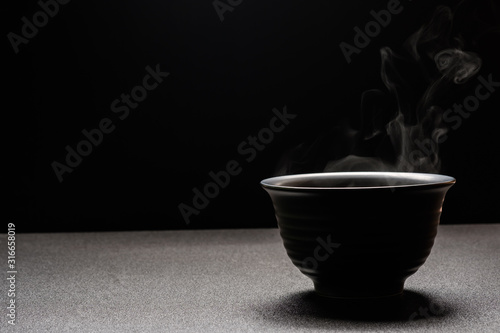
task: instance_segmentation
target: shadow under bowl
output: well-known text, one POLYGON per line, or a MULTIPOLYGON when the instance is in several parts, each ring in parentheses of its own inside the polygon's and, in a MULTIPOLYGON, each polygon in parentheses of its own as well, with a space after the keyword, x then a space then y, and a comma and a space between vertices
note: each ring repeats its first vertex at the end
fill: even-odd
POLYGON ((446 175, 399 172, 334 172, 283 176, 266 179, 260 183, 272 199, 281 236, 288 255, 295 266, 313 281, 316 292, 323 296, 339 298, 366 298, 391 296, 402 293, 406 278, 415 273, 428 257, 433 246, 446 192, 455 183, 455 179, 446 175))

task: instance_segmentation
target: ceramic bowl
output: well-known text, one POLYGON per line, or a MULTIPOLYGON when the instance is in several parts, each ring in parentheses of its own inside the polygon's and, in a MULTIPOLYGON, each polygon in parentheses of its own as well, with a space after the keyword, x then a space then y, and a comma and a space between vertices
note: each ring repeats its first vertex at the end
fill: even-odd
POLYGON ((454 178, 438 174, 395 172, 337 172, 325 173, 290 175, 265 179, 261 183, 272 199, 280 233, 288 256, 301 272, 312 279, 316 292, 324 296, 339 298, 366 298, 396 295, 402 292, 405 280, 422 266, 431 252, 440 219, 445 194, 455 182, 454 178))

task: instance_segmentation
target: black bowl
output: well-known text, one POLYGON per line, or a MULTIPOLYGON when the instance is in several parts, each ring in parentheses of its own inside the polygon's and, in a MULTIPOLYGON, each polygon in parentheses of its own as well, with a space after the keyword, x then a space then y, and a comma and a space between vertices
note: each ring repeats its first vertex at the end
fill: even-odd
POLYGON ((261 184, 272 198, 280 232, 287 254, 300 271, 313 280, 316 292, 323 296, 345 298, 364 298, 392 296, 402 292, 406 278, 416 272, 430 254, 436 236, 445 194, 456 181, 452 177, 435 174, 396 172, 337 172, 281 176, 263 180, 261 184))

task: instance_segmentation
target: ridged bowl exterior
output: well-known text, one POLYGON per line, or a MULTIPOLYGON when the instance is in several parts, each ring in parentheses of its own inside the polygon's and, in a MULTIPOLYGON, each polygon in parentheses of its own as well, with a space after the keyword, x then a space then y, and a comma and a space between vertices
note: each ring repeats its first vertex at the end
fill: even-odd
POLYGON ((437 232, 444 196, 453 183, 445 183, 417 186, 380 187, 356 189, 341 188, 333 189, 285 189, 264 187, 272 199, 281 236, 288 255, 295 266, 313 281, 317 292, 323 296, 354 298, 377 297, 393 295, 402 292, 405 279, 416 272, 430 254, 437 232))

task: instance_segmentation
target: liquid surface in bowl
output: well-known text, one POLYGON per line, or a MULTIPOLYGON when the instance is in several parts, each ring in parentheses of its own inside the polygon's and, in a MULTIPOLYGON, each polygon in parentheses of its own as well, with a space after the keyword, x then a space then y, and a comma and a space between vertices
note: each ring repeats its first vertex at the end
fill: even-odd
POLYGON ((400 172, 336 172, 334 173, 318 173, 295 175, 290 175, 271 178, 261 181, 264 187, 289 189, 298 188, 312 188, 316 189, 323 188, 368 188, 391 187, 400 187, 430 185, 435 184, 454 183, 455 179, 451 177, 443 175, 435 174, 400 172))

